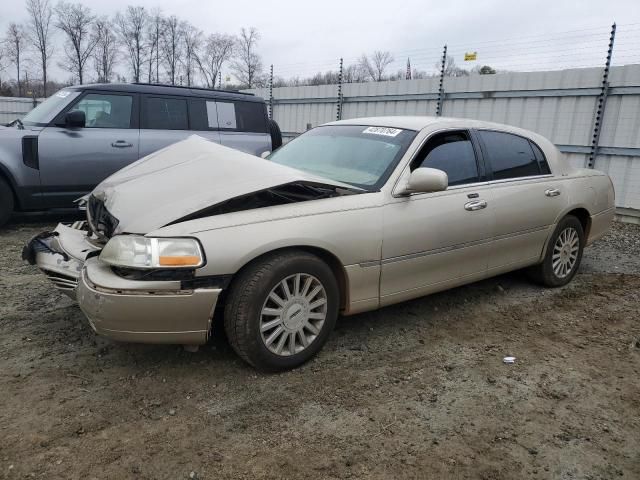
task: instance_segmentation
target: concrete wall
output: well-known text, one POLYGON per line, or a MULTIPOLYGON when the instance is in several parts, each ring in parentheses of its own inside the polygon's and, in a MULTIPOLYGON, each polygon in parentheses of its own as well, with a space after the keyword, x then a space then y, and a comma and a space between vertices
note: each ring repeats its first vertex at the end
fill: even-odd
MULTIPOLYGON (((445 97, 442 114, 446 116, 472 118, 514 125, 540 133, 555 143, 575 166, 585 166, 593 133, 594 117, 602 80, 602 68, 589 68, 542 72, 524 72, 462 77, 446 77, 444 81, 445 97)), ((640 209, 640 64, 612 68, 609 78, 610 87, 599 144, 600 148, 594 167, 608 173, 615 184, 617 207, 640 209)), ((374 83, 348 84, 343 85, 343 119, 367 116, 396 115, 435 115, 438 95, 439 78, 374 83)), ((304 132, 308 124, 316 126, 336 119, 337 85, 273 88, 273 117, 288 138, 304 132)), ((250 90, 268 100, 268 89, 250 90)))

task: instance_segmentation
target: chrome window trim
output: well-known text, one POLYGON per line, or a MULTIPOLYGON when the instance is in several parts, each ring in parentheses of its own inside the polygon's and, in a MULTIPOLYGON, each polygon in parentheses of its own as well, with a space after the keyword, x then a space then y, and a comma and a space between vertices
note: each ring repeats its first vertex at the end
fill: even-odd
MULTIPOLYGON (((407 160, 402 166, 402 161, 400 161, 396 170, 401 170, 400 171, 391 189, 391 198, 403 198, 412 197, 415 195, 428 195, 436 193, 441 193, 458 188, 464 188, 472 186, 477 186, 486 184, 489 181, 475 182, 471 184, 465 184, 448 187, 445 191, 441 192, 418 193, 406 195, 401 195, 397 193, 398 188, 398 184, 413 161, 421 151, 424 146, 433 136, 450 131, 464 131, 469 132, 473 129, 469 127, 448 127, 444 128, 441 128, 427 134, 407 160)), ((479 159, 474 146, 474 153, 476 157, 476 163, 479 159)), ((391 175, 387 183, 390 183, 391 175)), ((405 155, 409 154, 408 150, 405 155)), ((480 172, 478 169, 478 175, 480 172)))
POLYGON ((491 180, 488 183, 491 185, 498 185, 506 183, 516 182, 520 182, 530 180, 538 180, 542 179, 556 177, 552 174, 545 174, 543 175, 535 175, 523 177, 516 177, 507 179, 491 180))

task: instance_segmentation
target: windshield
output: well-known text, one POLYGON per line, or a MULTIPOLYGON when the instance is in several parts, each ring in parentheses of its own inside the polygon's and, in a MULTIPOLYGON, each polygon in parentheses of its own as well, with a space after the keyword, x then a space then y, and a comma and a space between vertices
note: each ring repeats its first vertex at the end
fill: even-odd
POLYGON ((384 127, 336 125, 315 128, 296 138, 267 157, 271 161, 313 174, 368 190, 378 190, 385 182, 416 135, 416 131, 384 127))
POLYGON ((28 113, 22 120, 25 125, 38 126, 44 126, 51 122, 60 111, 70 102, 78 96, 81 93, 77 91, 63 89, 48 98, 28 113))

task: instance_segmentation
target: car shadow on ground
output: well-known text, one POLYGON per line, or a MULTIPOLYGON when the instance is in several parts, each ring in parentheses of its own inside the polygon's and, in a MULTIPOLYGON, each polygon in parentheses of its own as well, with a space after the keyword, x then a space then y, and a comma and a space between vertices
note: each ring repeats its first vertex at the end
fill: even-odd
MULTIPOLYGON (((459 315, 447 316, 448 309, 460 313, 459 306, 477 302, 494 303, 514 291, 523 293, 542 288, 530 282, 522 272, 513 272, 485 280, 361 314, 339 317, 335 329, 319 356, 332 356, 336 351, 349 350, 367 350, 361 346, 377 340, 382 332, 389 335, 403 335, 406 330, 419 327, 429 322, 431 327, 438 328, 439 322, 465 322, 464 316, 459 315), (430 318, 432 312, 437 312, 434 319, 430 318)), ((195 352, 188 352, 180 345, 151 345, 122 343, 99 337, 92 331, 82 313, 78 310, 72 316, 83 324, 75 326, 84 329, 82 336, 94 337, 90 342, 95 344, 96 352, 104 366, 120 367, 130 371, 150 370, 160 367, 177 367, 207 364, 218 369, 230 369, 229 373, 236 370, 255 372, 252 368, 242 362, 228 343, 219 311, 216 315, 211 338, 195 352)))

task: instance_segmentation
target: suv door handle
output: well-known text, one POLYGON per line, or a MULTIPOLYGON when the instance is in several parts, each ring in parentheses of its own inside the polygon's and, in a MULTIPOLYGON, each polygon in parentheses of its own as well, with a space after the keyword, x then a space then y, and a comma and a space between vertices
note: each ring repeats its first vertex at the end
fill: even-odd
POLYGON ((549 189, 545 190, 545 195, 549 197, 552 197, 560 195, 561 193, 559 189, 549 189))
POLYGON ((465 209, 469 211, 474 211, 486 208, 487 206, 487 202, 483 200, 474 200, 476 201, 471 201, 466 203, 464 206, 465 209))
POLYGON ((134 145, 131 143, 127 142, 123 140, 118 140, 118 141, 111 143, 111 146, 115 148, 126 148, 131 147, 134 145))

